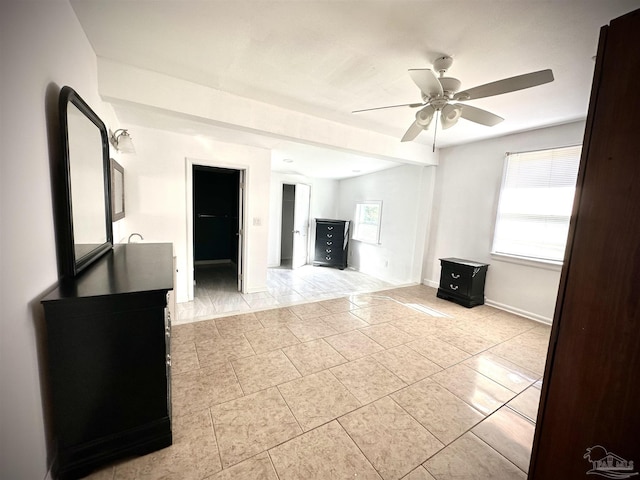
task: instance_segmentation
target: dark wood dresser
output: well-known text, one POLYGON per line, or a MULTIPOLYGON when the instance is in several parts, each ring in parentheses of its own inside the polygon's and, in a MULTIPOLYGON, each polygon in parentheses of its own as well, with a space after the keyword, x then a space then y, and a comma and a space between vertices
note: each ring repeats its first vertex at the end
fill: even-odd
POLYGON ((437 297, 449 300, 469 308, 478 305, 484 304, 484 288, 488 264, 485 264, 467 260, 455 258, 444 258, 440 259, 441 265, 441 274, 439 287, 437 293, 437 297))
POLYGON ((640 74, 640 8, 612 21, 601 29, 574 203, 549 344, 528 478, 532 480, 569 479, 640 478, 640 383, 637 378, 640 371, 640 215, 640 144, 637 137, 640 127, 640 90, 637 85, 640 74))
POLYGON ((347 263, 349 236, 349 221, 342 220, 322 219, 316 219, 315 255, 313 265, 336 267, 342 270, 347 267, 347 263))
POLYGON ((147 453, 172 444, 170 378, 170 317, 167 305, 168 293, 173 287, 173 253, 171 244, 143 244, 117 245, 78 277, 63 282, 42 300, 45 312, 49 393, 52 404, 52 421, 57 453, 53 468, 55 479, 70 479, 82 477, 97 467, 117 458, 147 453))

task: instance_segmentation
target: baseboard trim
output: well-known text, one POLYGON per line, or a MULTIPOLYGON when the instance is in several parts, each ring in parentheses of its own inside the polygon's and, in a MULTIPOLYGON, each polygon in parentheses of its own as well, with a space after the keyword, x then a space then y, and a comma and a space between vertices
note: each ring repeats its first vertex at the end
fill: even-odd
POLYGON ((508 305, 488 299, 485 299, 485 304, 504 311, 515 314, 546 325, 552 325, 552 319, 538 314, 521 309, 508 305))
POLYGON ((246 292, 247 294, 258 293, 267 292, 268 290, 267 286, 265 284, 264 286, 258 287, 247 288, 246 292))
MULTIPOLYGON (((547 325, 552 325, 552 319, 541 315, 498 302, 485 298, 485 304, 501 310, 521 316, 538 322, 547 325)), ((439 283, 428 279, 424 279, 423 284, 430 287, 439 288, 439 283)))
POLYGON ((426 279, 424 279, 423 282, 424 285, 437 289, 439 287, 439 283, 437 282, 426 279))

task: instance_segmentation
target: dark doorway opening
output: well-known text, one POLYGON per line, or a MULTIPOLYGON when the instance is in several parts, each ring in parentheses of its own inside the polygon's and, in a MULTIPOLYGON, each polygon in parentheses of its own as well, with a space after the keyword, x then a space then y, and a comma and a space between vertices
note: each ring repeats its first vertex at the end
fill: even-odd
POLYGON ((210 281, 215 272, 237 272, 239 256, 238 243, 240 208, 240 170, 193 165, 193 225, 194 281, 198 287, 210 281))
POLYGON ((291 268, 293 255, 294 229, 295 194, 295 185, 283 184, 282 201, 282 215, 281 238, 281 261, 280 266, 283 268, 291 268))

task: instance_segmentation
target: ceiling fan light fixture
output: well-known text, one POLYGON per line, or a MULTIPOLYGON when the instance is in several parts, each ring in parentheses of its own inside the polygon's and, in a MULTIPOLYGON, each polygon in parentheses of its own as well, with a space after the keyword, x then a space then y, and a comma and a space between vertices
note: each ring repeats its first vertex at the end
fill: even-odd
POLYGON ((434 114, 434 107, 428 106, 416 112, 415 118, 416 116, 416 123, 424 128, 427 128, 431 122, 434 114))
POLYGON ((454 105, 448 104, 442 109, 441 118, 442 129, 447 129, 451 127, 457 123, 462 113, 462 105, 454 105))

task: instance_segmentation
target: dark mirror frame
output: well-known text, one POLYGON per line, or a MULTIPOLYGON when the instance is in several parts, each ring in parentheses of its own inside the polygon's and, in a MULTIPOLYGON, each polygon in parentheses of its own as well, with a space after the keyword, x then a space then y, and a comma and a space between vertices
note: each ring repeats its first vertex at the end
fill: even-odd
POLYGON ((112 249, 113 245, 113 235, 111 209, 111 189, 108 132, 103 122, 78 94, 70 86, 66 86, 61 89, 59 100, 59 114, 62 152, 60 164, 60 180, 61 184, 57 194, 58 214, 56 227, 59 246, 61 277, 66 278, 71 278, 76 276, 100 257, 112 249), (104 190, 105 237, 106 241, 84 255, 76 259, 73 218, 72 191, 70 168, 69 143, 68 104, 72 104, 93 123, 100 132, 102 157, 104 190))

